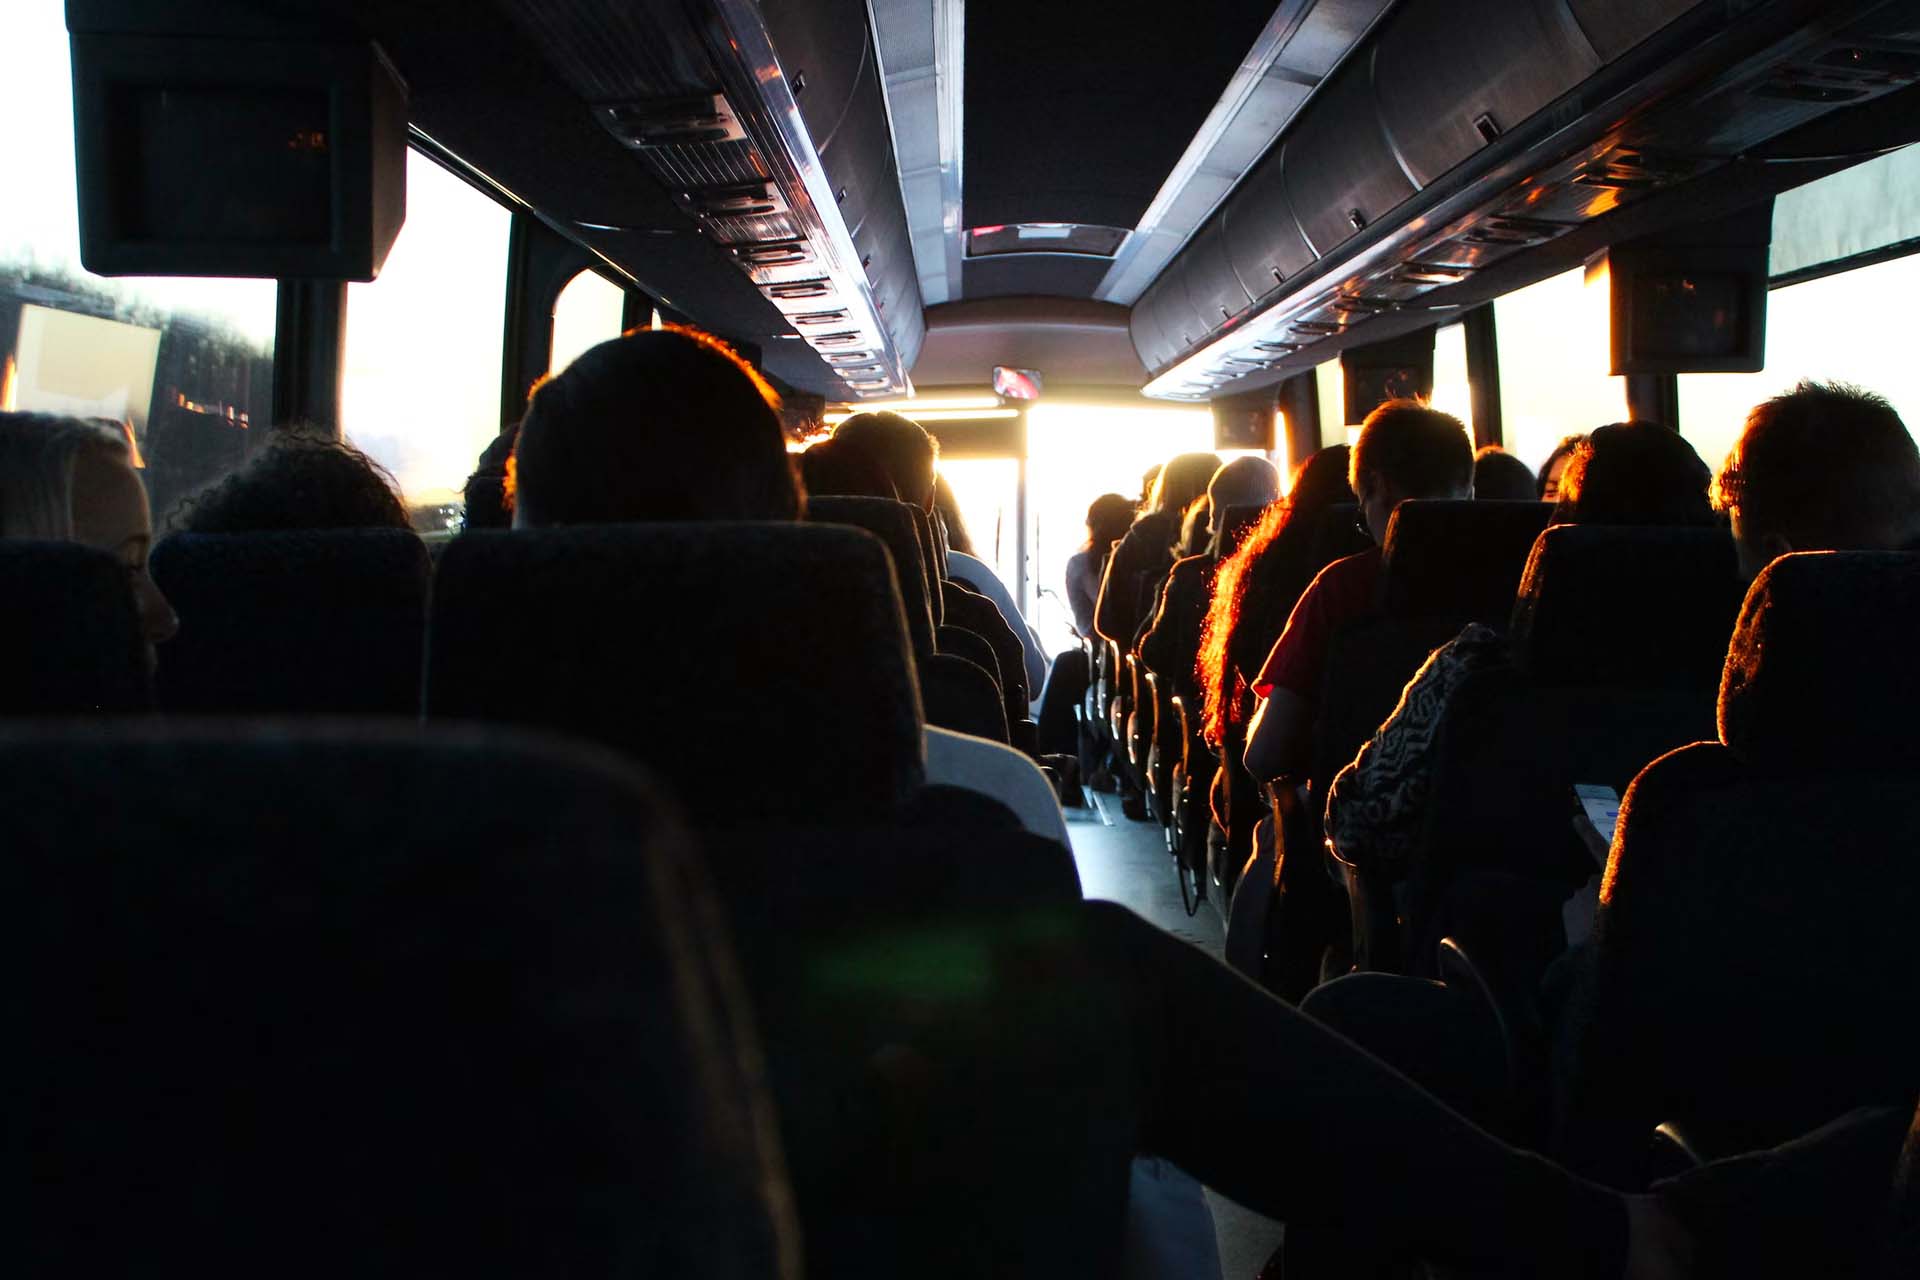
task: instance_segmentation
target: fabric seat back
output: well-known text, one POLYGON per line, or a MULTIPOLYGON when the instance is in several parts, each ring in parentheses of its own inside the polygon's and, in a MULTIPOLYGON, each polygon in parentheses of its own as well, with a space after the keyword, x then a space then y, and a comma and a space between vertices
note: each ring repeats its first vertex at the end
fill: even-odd
POLYGON ((1920 755, 1908 728, 1920 714, 1920 679, 1912 670, 1912 637, 1920 620, 1920 557, 1895 553, 1789 555, 1763 571, 1747 595, 1727 658, 1719 710, 1722 743, 1688 746, 1649 765, 1627 792, 1603 889, 1593 986, 1575 1021, 1568 1089, 1561 1101, 1561 1147, 1576 1164, 1610 1176, 1627 1166, 1653 1123, 1674 1121, 1711 1156, 1774 1145, 1860 1104, 1909 1101, 1920 1070, 1920 971, 1912 964, 1910 926, 1920 910, 1920 816, 1913 779, 1920 755))
POLYGON ((180 632, 163 649, 156 683, 162 710, 187 714, 363 714, 418 715, 430 564, 424 544, 412 532, 388 528, 170 535, 155 546, 151 572, 181 618, 180 632))
POLYGON ((0 595, 8 604, 8 623, 0 629, 0 671, 7 673, 0 687, 0 715, 13 716, 145 712, 154 707, 144 642, 126 570, 112 554, 72 543, 0 538, 0 595))
POLYGON ((196 730, 0 732, 0 801, 9 816, 4 880, 13 1032, 34 1048, 0 1067, 34 1175, 20 1182, 10 1252, 24 1275, 136 1274, 169 1257, 207 1278, 538 1274, 775 1277, 795 1275, 796 1241, 743 986, 716 927, 716 901, 662 795, 604 752, 491 734, 248 722, 196 730))
POLYGON ((916 655, 935 652, 933 613, 927 590, 928 575, 911 506, 891 499, 854 496, 811 497, 806 514, 809 523, 845 525, 865 530, 880 540, 891 556, 906 617, 912 649, 916 655))
POLYGON ((697 825, 716 825, 780 817, 880 817, 898 807, 924 779, 920 701, 892 564, 884 546, 863 531, 830 525, 731 523, 594 526, 462 535, 442 555, 433 596, 425 702, 429 719, 472 719, 548 727, 607 743, 647 763, 679 792, 697 825))
POLYGON ((1401 502, 1392 515, 1383 546, 1382 611, 1394 617, 1447 617, 1459 622, 1490 621, 1506 625, 1534 541, 1547 526, 1554 508, 1549 503, 1418 500, 1401 502))

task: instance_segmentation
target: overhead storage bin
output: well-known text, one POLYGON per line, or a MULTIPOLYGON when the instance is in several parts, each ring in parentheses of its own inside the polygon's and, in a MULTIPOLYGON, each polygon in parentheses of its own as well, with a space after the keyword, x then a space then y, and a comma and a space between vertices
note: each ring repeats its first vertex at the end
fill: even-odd
POLYGON ((1330 84, 1323 87, 1287 141, 1284 159, 1285 180, 1308 243, 1322 257, 1416 193, 1416 189, 1392 154, 1375 109, 1367 60, 1348 63, 1330 84))
POLYGON ((1259 299, 1311 265, 1316 257, 1302 235, 1285 182, 1283 143, 1260 161, 1227 200, 1218 216, 1227 256, 1241 284, 1251 298, 1259 299))

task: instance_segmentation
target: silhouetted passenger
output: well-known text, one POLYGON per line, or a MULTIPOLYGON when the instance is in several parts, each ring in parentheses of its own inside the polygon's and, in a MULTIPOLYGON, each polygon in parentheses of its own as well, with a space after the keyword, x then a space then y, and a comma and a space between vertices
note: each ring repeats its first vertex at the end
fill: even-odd
POLYGON ((1920 542, 1920 449, 1887 399, 1848 384, 1807 381, 1754 407, 1712 490, 1714 506, 1729 515, 1744 577, 1749 580, 1776 557, 1793 551, 1902 549, 1920 542))
POLYGON ((168 517, 169 528, 196 533, 233 533, 325 529, 378 528, 410 529, 409 515, 390 475, 363 452, 342 441, 308 430, 285 429, 274 432, 266 446, 232 473, 183 500, 168 517))
MULTIPOLYGON (((1434 743, 1455 690, 1471 675, 1512 661, 1505 639, 1489 627, 1476 622, 1431 655, 1407 685, 1397 707, 1354 760, 1337 775, 1329 791, 1326 831, 1344 860, 1390 879, 1403 874, 1417 846, 1431 795, 1431 765, 1434 743)), ((1707 495, 1710 472, 1689 444, 1674 431, 1651 423, 1633 422, 1600 427, 1576 447, 1562 477, 1554 522, 1614 525, 1699 526, 1715 522, 1707 495)), ((1661 643, 1657 631, 1647 634, 1647 644, 1661 643)))
MULTIPOLYGON (((931 513, 936 507, 938 442, 917 423, 895 412, 882 411, 857 413, 841 422, 834 430, 831 443, 845 451, 847 457, 862 459, 889 479, 898 498, 931 513)), ((949 538, 953 539, 957 531, 949 524, 949 538)))
POLYGON ((1190 697, 1197 691, 1196 665, 1215 571, 1222 554, 1230 554, 1248 527, 1227 528, 1229 511, 1265 508, 1278 494, 1279 476, 1272 464, 1263 458, 1245 457, 1221 466, 1209 483, 1208 496, 1211 526, 1202 550, 1176 561, 1167 577, 1153 617, 1140 643, 1141 659, 1177 692, 1190 697))
POLYGON ((169 603, 148 573, 148 558, 153 532, 147 496, 124 433, 84 420, 37 414, 0 413, 0 537, 72 542, 112 553, 124 564, 147 649, 148 667, 155 665, 154 647, 171 637, 180 625, 169 603))
POLYGON ((463 527, 469 529, 490 529, 509 528, 512 523, 512 507, 508 491, 508 470, 521 424, 516 421, 504 429, 480 454, 475 469, 463 487, 464 505, 463 527))
POLYGON ((800 472, 808 493, 823 496, 855 496, 897 499, 899 495, 887 473, 866 456, 832 440, 823 440, 812 445, 798 456, 800 472))
POLYGON ((1350 483, 1360 503, 1362 522, 1376 546, 1327 566, 1303 594, 1252 686, 1263 701, 1249 726, 1245 766, 1254 778, 1266 780, 1302 769, 1309 758, 1315 710, 1333 636, 1344 625, 1373 614, 1382 566, 1381 546, 1395 507, 1409 499, 1461 499, 1471 495, 1473 452, 1468 434, 1458 419, 1414 400, 1388 401, 1368 415, 1350 455, 1350 483))
POLYGON ((1090 639, 1095 636, 1094 615, 1101 580, 1114 546, 1134 521, 1136 504, 1122 495, 1109 493, 1097 498, 1089 507, 1086 516, 1087 539, 1068 560, 1065 571, 1065 591, 1075 630, 1081 637, 1090 639))
POLYGON ((1543 501, 1557 501, 1564 471, 1575 450, 1585 438, 1584 433, 1575 433, 1562 438, 1548 456, 1537 475, 1537 499, 1543 501))
POLYGON ((1532 501, 1538 498, 1541 487, 1533 472, 1518 458, 1498 446, 1490 444, 1482 447, 1475 455, 1473 489, 1475 499, 1532 501))
POLYGON ((1117 644, 1123 653, 1133 652, 1139 630, 1149 614, 1162 578, 1171 566, 1186 508, 1203 494, 1220 462, 1213 453, 1182 453, 1165 464, 1154 481, 1151 499, 1110 556, 1096 608, 1095 623, 1099 635, 1117 644))

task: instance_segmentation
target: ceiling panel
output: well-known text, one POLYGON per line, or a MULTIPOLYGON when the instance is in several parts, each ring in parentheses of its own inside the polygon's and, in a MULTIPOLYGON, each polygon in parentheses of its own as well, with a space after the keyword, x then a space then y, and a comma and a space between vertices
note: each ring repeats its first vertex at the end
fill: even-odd
POLYGON ((969 299, 1029 294, 1088 298, 1111 266, 1111 259, 1039 255, 1021 255, 987 259, 967 260, 964 269, 964 296, 969 299))

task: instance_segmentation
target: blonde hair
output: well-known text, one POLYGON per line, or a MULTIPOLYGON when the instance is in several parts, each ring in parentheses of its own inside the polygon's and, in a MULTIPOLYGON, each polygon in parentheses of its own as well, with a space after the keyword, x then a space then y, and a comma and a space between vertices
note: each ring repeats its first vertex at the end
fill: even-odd
POLYGON ((29 413, 0 413, 0 537, 71 541, 74 537, 73 494, 76 460, 86 452, 125 459, 131 456, 125 435, 99 423, 75 418, 29 413))

